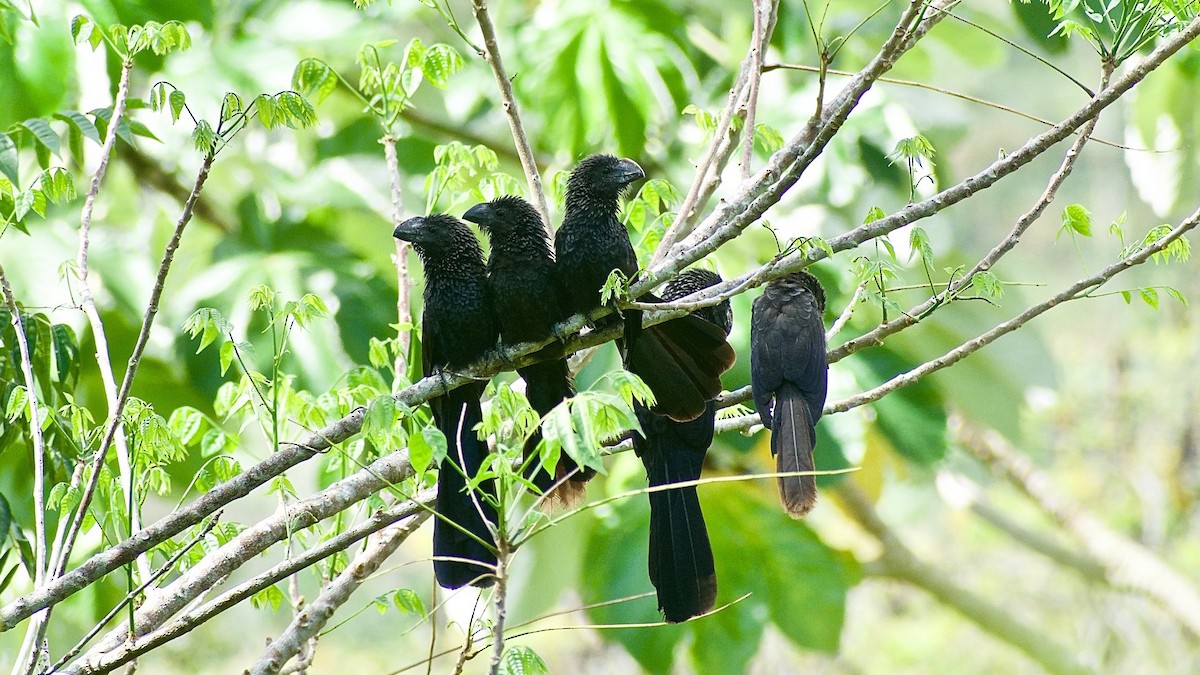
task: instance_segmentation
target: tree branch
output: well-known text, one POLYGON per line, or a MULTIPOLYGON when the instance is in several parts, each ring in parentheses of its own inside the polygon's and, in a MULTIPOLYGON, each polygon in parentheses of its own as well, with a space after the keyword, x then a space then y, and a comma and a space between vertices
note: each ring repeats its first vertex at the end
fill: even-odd
POLYGON ((523 126, 510 79, 506 73, 498 45, 494 27, 488 12, 486 0, 472 0, 473 13, 481 29, 484 42, 483 56, 490 66, 499 89, 502 105, 512 133, 518 157, 526 176, 531 201, 539 213, 548 232, 553 233, 549 211, 545 198, 542 183, 535 156, 523 126))
POLYGON ((430 511, 422 511, 401 524, 391 526, 381 531, 339 576, 322 590, 318 597, 298 614, 276 640, 272 641, 259 659, 248 671, 254 675, 273 675, 279 673, 288 660, 298 653, 309 640, 315 639, 339 607, 343 605, 380 566, 430 515, 430 511))
POLYGON ((275 583, 351 546, 359 540, 400 520, 429 510, 434 498, 432 490, 417 495, 414 499, 375 513, 364 522, 354 526, 296 557, 285 561, 246 581, 211 601, 187 612, 178 619, 132 641, 123 644, 116 650, 91 658, 91 652, 66 669, 66 673, 85 673, 92 675, 109 672, 166 643, 184 635, 204 623, 275 583))

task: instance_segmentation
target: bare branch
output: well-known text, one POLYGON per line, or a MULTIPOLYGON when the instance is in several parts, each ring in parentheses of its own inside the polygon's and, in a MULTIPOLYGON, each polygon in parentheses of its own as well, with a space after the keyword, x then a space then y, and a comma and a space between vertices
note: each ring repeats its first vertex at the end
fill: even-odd
POLYGON ((1106 267, 1096 274, 1078 281, 1057 295, 1027 309, 1022 313, 935 359, 931 360, 872 389, 825 408, 827 413, 841 412, 879 399, 890 392, 907 385, 933 372, 954 364, 1006 334, 1013 332, 1034 318, 1063 303, 1087 296, 1087 292, 1101 286, 1114 276, 1146 261, 1154 254, 1163 251, 1171 243, 1200 223, 1200 210, 1196 210, 1190 217, 1154 243, 1106 267))
MULTIPOLYGON (((140 636, 160 626, 173 615, 183 610, 193 600, 209 590, 247 561, 296 532, 337 514, 381 489, 397 484, 411 475, 412 471, 406 448, 387 455, 360 471, 303 500, 281 506, 273 515, 248 528, 218 550, 209 554, 170 584, 158 590, 143 603, 134 616, 135 627, 140 636)), ((88 653, 95 654, 113 650, 126 640, 128 631, 119 628, 108 635, 88 653)))
POLYGON ((748 57, 750 61, 748 89, 745 110, 743 153, 741 163, 741 180, 744 182, 750 179, 755 135, 756 116, 759 88, 767 49, 777 7, 777 0, 753 0, 753 31, 751 48, 748 57))
MULTIPOLYGON (((942 293, 935 295, 891 321, 885 322, 868 333, 848 341, 830 354, 831 363, 845 356, 867 346, 880 344, 883 338, 916 324, 922 317, 970 283, 977 273, 990 269, 998 260, 1015 247, 1026 230, 1040 217, 1053 201, 1059 188, 1071 172, 1085 144, 1089 141, 1099 119, 1100 110, 1087 121, 1066 153, 1058 169, 1051 177, 1045 189, 1034 205, 1017 220, 1011 232, 959 280, 951 283, 942 293)), ((1112 72, 1113 64, 1107 64, 1103 66, 1101 89, 1106 87, 1112 72)))
MULTIPOLYGON (((14 330, 20 356, 20 365, 26 391, 26 398, 30 419, 29 430, 33 445, 34 487, 33 502, 35 534, 35 558, 34 581, 35 588, 40 587, 45 583, 48 567, 48 558, 45 516, 45 443, 41 425, 41 417, 28 343, 20 313, 2 266, 0 266, 0 285, 14 330)), ((45 612, 35 616, 28 629, 20 650, 14 662, 14 672, 29 672, 35 667, 41 650, 49 615, 45 612)))
POLYGON ((401 524, 391 526, 378 533, 337 578, 322 590, 318 597, 298 614, 276 640, 272 641, 264 653, 249 671, 255 675, 279 673, 288 660, 298 653, 308 641, 316 637, 332 617, 335 611, 349 600, 351 596, 380 566, 429 516, 430 512, 422 511, 401 524))
POLYGON ((285 561, 242 583, 211 601, 189 611, 174 621, 133 641, 122 644, 119 649, 90 659, 91 652, 85 654, 83 661, 74 663, 64 672, 96 674, 109 672, 164 644, 185 634, 271 585, 345 549, 369 535, 405 518, 428 511, 435 497, 431 490, 417 495, 414 499, 375 513, 369 518, 296 557, 285 561))
MULTIPOLYGON (((129 93, 129 84, 132 60, 125 60, 122 65, 113 111, 98 164, 82 208, 78 236, 79 244, 75 267, 79 282, 80 304, 88 320, 96 346, 96 356, 108 406, 108 412, 105 435, 106 441, 93 459, 91 475, 61 549, 53 552, 51 563, 51 578, 60 576, 64 571, 83 522, 83 515, 90 506, 109 445, 115 438, 120 482, 126 498, 133 532, 140 530, 140 516, 133 502, 133 472, 123 427, 120 423, 121 407, 118 402, 119 397, 105 331, 90 288, 88 258, 92 219, 99 190, 116 145, 118 128, 125 114, 129 93)), ((143 579, 149 572, 148 562, 139 556, 136 564, 143 579)))
POLYGON ((533 151, 521 120, 511 81, 506 72, 499 49, 494 26, 489 15, 486 0, 472 0, 473 12, 482 32, 484 43, 483 56, 491 68, 499 89, 502 105, 512 133, 518 156, 527 179, 530 199, 540 215, 548 232, 552 232, 549 210, 546 202, 541 178, 533 151))
MULTIPOLYGON (((397 274, 397 316, 400 327, 397 337, 397 355, 394 366, 396 376, 394 386, 400 382, 408 366, 407 357, 409 352, 411 331, 402 327, 411 323, 411 303, 410 296, 411 282, 408 267, 408 257, 410 243, 394 238, 395 252, 392 257, 397 274)), ((393 227, 398 226, 404 218, 404 211, 398 159, 396 151, 396 138, 389 134, 382 139, 391 190, 393 227)))

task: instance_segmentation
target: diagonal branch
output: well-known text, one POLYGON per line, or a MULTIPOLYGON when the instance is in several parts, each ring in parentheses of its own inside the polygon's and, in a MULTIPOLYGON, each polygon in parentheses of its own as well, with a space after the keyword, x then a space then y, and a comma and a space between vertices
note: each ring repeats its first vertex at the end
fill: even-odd
POLYGON ((882 520, 863 492, 850 482, 843 482, 836 490, 840 503, 854 520, 881 543, 883 548, 880 556, 866 566, 866 571, 877 576, 888 577, 903 581, 923 590, 994 636, 1018 649, 1051 673, 1075 674, 1092 672, 1063 646, 1053 641, 1050 636, 1019 621, 1012 615, 957 583, 937 569, 916 557, 898 536, 882 520))
POLYGON ((548 232, 552 232, 552 227, 541 178, 535 156, 521 120, 511 81, 506 72, 499 49, 494 26, 489 15, 486 0, 472 0, 472 10, 483 34, 484 46, 481 55, 490 66, 499 89, 502 105, 512 133, 518 157, 526 176, 531 201, 539 213, 548 232))
POLYGON ((375 513, 363 522, 297 556, 282 562, 229 590, 209 602, 188 611, 183 616, 108 653, 93 655, 91 651, 63 672, 95 674, 107 673, 172 640, 181 637, 197 627, 246 600, 269 586, 345 549, 371 534, 401 520, 428 511, 434 500, 434 492, 427 491, 417 495, 412 501, 404 502, 375 513))
POLYGON ((348 601, 352 595, 380 566, 431 514, 423 510, 403 523, 394 525, 378 533, 337 578, 322 590, 318 597, 298 614, 276 640, 272 641, 259 659, 248 671, 254 675, 273 675, 279 673, 288 660, 298 653, 309 640, 316 638, 337 609, 348 601))
POLYGON ((1113 530, 1058 490, 1045 474, 1032 465, 1026 457, 997 433, 976 428, 960 419, 952 426, 957 440, 965 450, 1003 476, 1028 497, 1079 543, 1102 568, 1105 578, 1116 586, 1135 590, 1155 600, 1180 621, 1193 636, 1200 636, 1200 590, 1194 580, 1182 575, 1147 548, 1113 530))

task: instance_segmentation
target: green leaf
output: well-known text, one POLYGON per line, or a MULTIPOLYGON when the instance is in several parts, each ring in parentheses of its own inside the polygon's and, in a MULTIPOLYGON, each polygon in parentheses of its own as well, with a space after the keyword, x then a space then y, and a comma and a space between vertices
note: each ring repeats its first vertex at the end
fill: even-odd
POLYGON ((976 273, 971 280, 971 284, 977 294, 989 298, 1000 298, 1003 294, 1004 288, 998 279, 992 272, 986 270, 976 273))
POLYGON ((1159 305, 1159 297, 1156 289, 1152 288, 1141 288, 1139 291, 1141 297, 1146 304, 1155 309, 1158 309, 1159 305))
POLYGON ((254 594, 251 598, 251 606, 257 609, 268 607, 274 611, 279 609, 283 602, 284 596, 282 592, 277 586, 273 584, 254 594))
POLYGON ((500 675, 546 675, 550 672, 547 665, 533 649, 525 645, 517 645, 505 649, 501 659, 499 671, 500 675))
POLYGON ((194 147, 200 152, 206 154, 212 153, 215 150, 216 134, 210 124, 205 120, 199 120, 192 134, 192 139, 194 147))
POLYGON ((424 616, 426 613, 425 607, 421 598, 416 592, 410 589, 404 588, 398 590, 393 594, 392 599, 393 605, 398 609, 405 614, 413 614, 424 616))
POLYGON ((1059 232, 1072 231, 1086 237, 1091 237, 1091 214, 1086 208, 1078 204, 1073 204, 1066 207, 1063 212, 1062 223, 1059 232))
POLYGON ((26 130, 32 135, 38 144, 51 153, 56 156, 60 156, 61 144, 61 139, 44 119, 36 118, 31 118, 17 125, 17 126, 26 130))
POLYGON ((0 172, 10 180, 14 185, 19 184, 19 155, 15 144, 11 137, 0 131, 0 172))
POLYGON ((768 154, 772 154, 783 147, 784 139, 779 131, 765 124, 760 123, 755 125, 755 133, 754 135, 756 144, 768 154))
POLYGON ((865 224, 869 224, 885 217, 886 215, 884 211, 878 206, 873 206, 868 211, 862 222, 865 224))
MULTIPOLYGON (((934 263, 932 247, 928 235, 924 229, 920 227, 914 227, 910 234, 910 243, 911 251, 919 254, 922 261, 926 266, 932 267, 934 263)), ((910 261, 912 254, 910 252, 910 261)))
POLYGON ((54 118, 65 122, 88 139, 99 145, 103 142, 99 132, 93 122, 82 113, 77 111, 68 111, 61 113, 55 113, 54 118))
POLYGON ((293 73, 292 87, 319 106, 336 88, 338 83, 337 75, 329 65, 316 58, 306 58, 298 63, 293 73))
POLYGON ((428 48, 421 63, 421 68, 426 78, 436 87, 442 90, 446 87, 451 76, 462 70, 464 63, 458 52, 448 45, 439 43, 428 48))
POLYGON ((1168 286, 1164 288, 1164 289, 1169 295, 1185 307, 1188 307, 1188 300, 1180 291, 1172 287, 1168 286))
POLYGON ((688 104, 682 111, 682 115, 692 115, 698 126, 704 131, 706 139, 716 130, 718 123, 718 119, 710 113, 701 109, 693 104, 688 104))

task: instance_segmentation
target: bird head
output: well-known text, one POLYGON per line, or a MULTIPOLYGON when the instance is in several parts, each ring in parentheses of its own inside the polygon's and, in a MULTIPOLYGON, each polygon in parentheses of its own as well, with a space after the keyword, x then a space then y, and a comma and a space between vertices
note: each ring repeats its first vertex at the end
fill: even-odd
POLYGON ((419 216, 410 218, 397 225, 392 234, 397 239, 412 243, 421 257, 427 260, 432 258, 457 257, 460 252, 479 251, 478 241, 466 225, 453 216, 435 213, 427 216, 419 216))
POLYGON ((463 214, 463 219, 476 224, 491 237, 510 234, 514 232, 522 232, 532 227, 539 232, 543 231, 541 217, 533 206, 521 197, 513 196, 504 196, 494 200, 474 205, 463 214))
POLYGON ((603 154, 598 154, 585 157, 571 173, 568 182, 568 194, 574 191, 590 193, 598 197, 616 199, 630 184, 639 179, 645 177, 645 173, 637 163, 631 160, 603 154))

